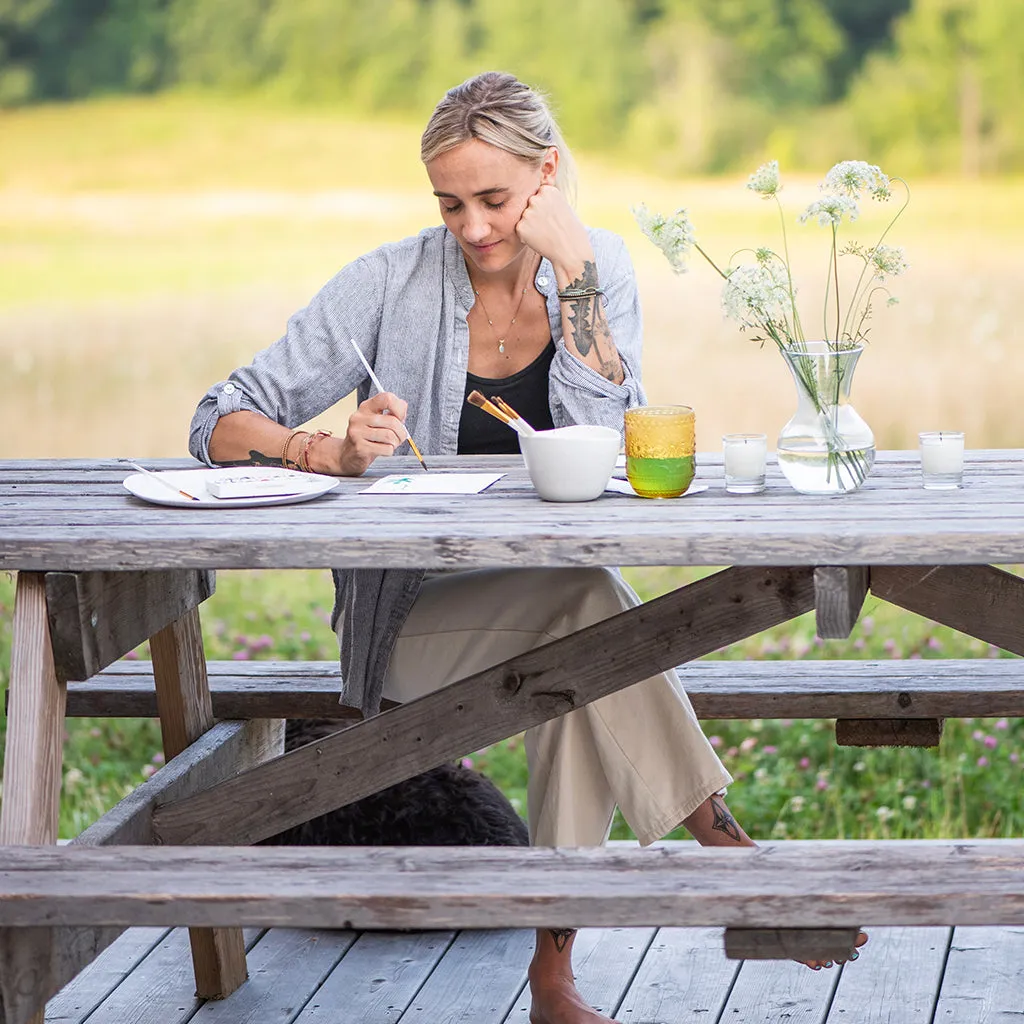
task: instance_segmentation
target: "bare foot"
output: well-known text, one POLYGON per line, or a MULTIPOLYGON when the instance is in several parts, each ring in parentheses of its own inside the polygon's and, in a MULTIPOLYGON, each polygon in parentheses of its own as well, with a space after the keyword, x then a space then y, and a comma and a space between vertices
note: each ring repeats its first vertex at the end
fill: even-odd
MULTIPOLYGON (((833 967, 835 963, 844 963, 849 961, 844 960, 832 961, 813 960, 811 961, 797 961, 816 971, 823 969, 829 969, 833 967)), ((849 960, 856 960, 859 956, 858 950, 868 942, 868 935, 863 932, 859 932, 855 941, 855 948, 849 960)))
POLYGON ((571 978, 557 978, 547 977, 542 980, 537 978, 531 973, 530 982, 532 1000, 530 1014, 530 1024, 615 1024, 611 1020, 591 1007, 582 999, 571 978))

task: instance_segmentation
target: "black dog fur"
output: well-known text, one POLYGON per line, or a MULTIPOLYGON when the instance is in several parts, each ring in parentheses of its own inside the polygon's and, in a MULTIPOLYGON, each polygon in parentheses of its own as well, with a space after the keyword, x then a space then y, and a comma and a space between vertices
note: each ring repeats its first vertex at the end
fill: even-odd
MULTIPOLYGON (((482 774, 459 765, 447 763, 358 801, 303 823, 264 841, 273 845, 490 845, 529 846, 527 826, 500 790, 482 774)), ((285 749, 292 750, 338 730, 342 724, 328 720, 288 720, 285 749)))

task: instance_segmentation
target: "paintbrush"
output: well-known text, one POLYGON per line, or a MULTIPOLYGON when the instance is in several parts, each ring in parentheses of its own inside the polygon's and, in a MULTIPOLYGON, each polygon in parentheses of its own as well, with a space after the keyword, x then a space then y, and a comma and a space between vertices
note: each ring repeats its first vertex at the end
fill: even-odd
POLYGON ((166 488, 175 493, 193 501, 199 501, 199 498, 178 487, 160 474, 145 468, 131 460, 126 458, 119 457, 117 461, 124 462, 143 474, 153 478, 166 488))
POLYGON ((519 421, 514 419, 500 409, 478 391, 474 390, 467 397, 468 402, 503 422, 517 433, 521 434, 525 432, 519 424, 519 421))
POLYGON ((491 400, 499 409, 520 425, 522 429, 520 432, 524 434, 535 434, 537 431, 500 396, 495 396, 491 400))
MULTIPOLYGON (((371 380, 378 392, 384 392, 385 390, 373 369, 364 356, 355 339, 350 339, 351 344, 367 372, 371 380)), ((428 468, 419 450, 407 428, 406 428, 406 438, 413 452, 424 470, 427 472, 428 468)))

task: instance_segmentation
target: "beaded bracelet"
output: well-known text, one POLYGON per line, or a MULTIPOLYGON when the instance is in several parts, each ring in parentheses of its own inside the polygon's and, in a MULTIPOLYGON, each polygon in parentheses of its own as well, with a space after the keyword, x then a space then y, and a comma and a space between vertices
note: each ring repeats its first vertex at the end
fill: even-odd
MULTIPOLYGON (((288 464, 287 453, 293 439, 300 433, 309 433, 300 428, 295 428, 288 436, 283 447, 281 457, 281 466, 288 469, 288 464)), ((296 461, 293 465, 298 465, 296 461)))
POLYGON ((579 288, 566 288, 557 292, 558 299, 563 301, 572 299, 589 298, 605 294, 603 289, 596 287, 583 287, 579 288))
POLYGON ((304 441, 299 453, 297 464, 300 470, 307 473, 311 472, 308 461, 309 453, 313 445, 320 439, 333 436, 333 432, 328 430, 318 430, 314 433, 309 434, 304 441))

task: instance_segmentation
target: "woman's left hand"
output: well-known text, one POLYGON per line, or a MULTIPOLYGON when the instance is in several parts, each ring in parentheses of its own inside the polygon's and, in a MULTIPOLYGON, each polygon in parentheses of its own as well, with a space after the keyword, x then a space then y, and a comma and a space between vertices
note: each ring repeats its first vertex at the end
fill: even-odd
POLYGON ((561 270, 568 280, 574 279, 582 270, 586 262, 593 262, 594 256, 587 230, 560 190, 553 185, 543 184, 529 200, 516 228, 519 239, 533 250, 550 261, 557 272, 561 270))

